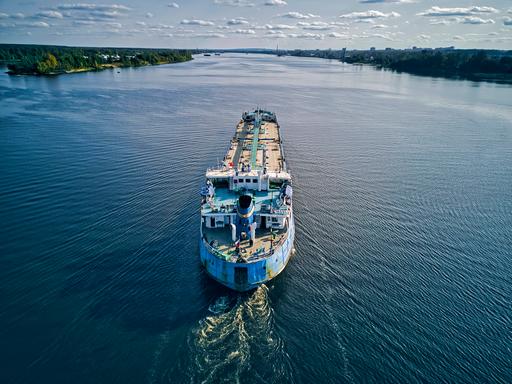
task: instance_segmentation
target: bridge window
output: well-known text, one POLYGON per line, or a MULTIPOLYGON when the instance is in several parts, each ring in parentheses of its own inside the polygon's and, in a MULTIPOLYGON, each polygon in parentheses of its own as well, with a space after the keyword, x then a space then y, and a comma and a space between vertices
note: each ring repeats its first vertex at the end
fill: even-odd
POLYGON ((251 183, 251 179, 245 179, 246 184, 247 183, 251 183))
POLYGON ((257 183, 258 181, 258 179, 253 179, 253 183, 257 183))

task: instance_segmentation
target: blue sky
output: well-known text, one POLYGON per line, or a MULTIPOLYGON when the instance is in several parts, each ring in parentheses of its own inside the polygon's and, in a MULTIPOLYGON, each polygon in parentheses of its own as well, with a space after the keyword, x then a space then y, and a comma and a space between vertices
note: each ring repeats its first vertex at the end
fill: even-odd
POLYGON ((352 48, 385 47, 404 48, 413 46, 432 47, 455 45, 460 48, 489 48, 512 49, 512 0, 467 1, 459 0, 358 0, 335 1, 275 0, 214 0, 136 1, 66 2, 61 0, 51 1, 12 1, 0 0, 0 42, 7 43, 60 44, 69 45, 200 48, 264 47, 301 48, 352 48))

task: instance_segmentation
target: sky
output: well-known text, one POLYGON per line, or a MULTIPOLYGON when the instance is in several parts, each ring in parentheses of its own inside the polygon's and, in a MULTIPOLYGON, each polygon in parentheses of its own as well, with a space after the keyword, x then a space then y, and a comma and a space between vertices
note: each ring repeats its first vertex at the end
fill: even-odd
POLYGON ((16 1, 0 0, 0 43, 45 44, 87 46, 185 48, 242 48, 246 47, 292 49, 339 49, 345 47, 352 49, 382 48, 439 47, 512 49, 512 0, 484 0, 480 1, 452 0, 217 0, 136 1, 128 0, 91 2, 84 0, 69 2, 62 0, 37 1, 23 0, 16 1))

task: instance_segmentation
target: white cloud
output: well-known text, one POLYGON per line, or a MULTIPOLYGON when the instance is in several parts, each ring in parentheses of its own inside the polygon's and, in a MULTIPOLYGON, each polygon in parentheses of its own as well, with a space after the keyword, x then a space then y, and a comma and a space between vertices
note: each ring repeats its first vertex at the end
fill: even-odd
POLYGON ((96 24, 96 22, 91 20, 73 20, 73 24, 78 26, 85 25, 92 25, 96 24))
POLYGON ((393 11, 394 12, 384 13, 379 11, 373 10, 368 10, 370 11, 360 12, 354 12, 346 14, 341 15, 339 16, 340 18, 360 20, 382 19, 385 18, 398 17, 402 16, 398 13, 393 11))
POLYGON ((8 18, 9 16, 8 14, 4 13, 0 13, 0 19, 8 18))
POLYGON ((495 21, 492 19, 484 19, 480 17, 476 16, 465 16, 463 17, 444 17, 440 19, 431 19, 429 23, 431 25, 449 25, 457 23, 460 24, 476 25, 489 24, 495 24, 495 21))
POLYGON ((63 18, 63 14, 57 11, 41 11, 35 15, 35 17, 44 18, 48 18, 61 19, 63 18))
POLYGON ((463 24, 471 24, 475 25, 484 24, 494 24, 495 22, 494 20, 490 19, 483 19, 479 17, 473 16, 467 16, 465 17, 460 19, 460 21, 457 21, 463 24))
POLYGON ((378 24, 371 26, 371 29, 386 29, 390 27, 387 25, 381 24, 378 24))
POLYGON ((122 24, 120 23, 112 22, 114 23, 106 23, 105 25, 111 28, 118 29, 122 28, 122 24))
POLYGON ((283 24, 279 24, 273 25, 267 24, 263 27, 266 29, 271 30, 286 30, 295 29, 296 27, 291 25, 283 24))
POLYGON ((208 33, 196 33, 188 35, 188 37, 197 38, 223 38, 227 37, 223 34, 219 33, 210 32, 208 33))
MULTIPOLYGON (((157 25, 153 25, 149 26, 148 30, 153 31, 161 31, 167 29, 173 29, 174 27, 175 26, 164 24, 155 24, 157 25)), ((143 25, 138 23, 137 23, 139 25, 143 25)), ((191 32, 193 32, 192 30, 191 32)), ((145 23, 144 24, 145 26, 145 23)))
POLYGON ((40 22, 35 22, 24 24, 23 26, 31 27, 42 28, 49 28, 50 26, 49 24, 45 22, 39 21, 40 22))
POLYGON ((376 33, 375 34, 371 34, 365 37, 371 38, 374 37, 376 38, 379 38, 391 41, 393 40, 389 35, 376 33))
POLYGON ((227 25, 239 25, 248 24, 248 21, 243 17, 239 17, 231 19, 226 22, 227 25))
POLYGON ((194 20, 183 19, 180 23, 180 24, 187 25, 192 25, 207 26, 211 26, 215 25, 213 22, 204 20, 192 19, 194 20))
POLYGON ((145 14, 146 18, 152 18, 154 17, 153 13, 149 12, 148 12, 145 14))
POLYGON ((253 35, 257 33, 254 30, 250 29, 236 29, 238 30, 234 30, 233 33, 240 34, 249 35, 253 35))
POLYGON ((350 36, 346 34, 341 34, 336 32, 332 32, 327 35, 329 37, 341 39, 350 39, 350 36))
POLYGON ((179 8, 180 8, 179 4, 175 3, 177 2, 171 2, 173 3, 169 3, 168 6, 169 7, 178 9, 179 8))
POLYGON ((146 26, 146 22, 141 21, 137 21, 136 24, 140 26, 146 26))
POLYGON ((421 34, 416 37, 420 40, 425 40, 423 41, 430 40, 431 36, 429 35, 423 34, 421 34))
POLYGON ((329 24, 337 26, 347 26, 348 24, 344 22, 334 21, 335 22, 330 22, 329 24))
POLYGON ((419 1, 417 0, 361 0, 358 2, 363 3, 369 4, 384 3, 392 3, 407 4, 416 3, 419 1))
POLYGON ((287 5, 287 2, 283 0, 266 0, 266 3, 265 1, 264 5, 269 6, 283 6, 287 5))
POLYGON ((316 22, 299 22, 296 24, 306 30, 330 30, 330 29, 334 28, 334 26, 330 24, 325 22, 318 21, 316 22))
POLYGON ((308 39, 323 40, 325 35, 323 34, 307 33, 303 33, 301 34, 288 34, 287 37, 293 38, 308 39))
POLYGON ((114 19, 124 16, 132 8, 118 4, 104 4, 82 3, 73 3, 69 4, 60 4, 52 8, 55 11, 65 11, 62 16, 74 19, 104 21, 114 19))
POLYGON ((474 6, 465 8, 461 7, 457 8, 445 8, 434 6, 429 9, 422 12, 416 14, 422 16, 469 16, 478 14, 493 13, 498 13, 499 11, 493 7, 483 6, 474 6))
POLYGON ((373 24, 375 23, 375 19, 367 18, 363 18, 361 19, 354 19, 353 22, 356 23, 360 23, 373 24))
POLYGON ((297 12, 290 12, 283 14, 279 15, 279 16, 287 18, 300 19, 305 19, 318 18, 321 16, 309 13, 305 14, 304 14, 297 12))
POLYGON ((512 26, 512 18, 510 17, 504 17, 503 20, 503 24, 507 26, 512 26))
POLYGON ((8 17, 15 19, 24 19, 25 17, 26 16, 22 13, 19 12, 17 13, 12 14, 8 17))
POLYGON ((278 38, 276 39, 283 38, 287 38, 287 35, 284 33, 280 31, 275 31, 271 30, 267 32, 267 34, 263 37, 272 38, 278 38))
POLYGON ((431 25, 447 25, 452 24, 452 22, 456 21, 455 19, 451 20, 445 19, 431 19, 429 23, 431 25))
POLYGON ((116 4, 108 5, 101 4, 83 3, 77 3, 75 4, 63 4, 57 5, 56 9, 63 10, 76 10, 85 11, 90 10, 113 11, 128 11, 132 9, 128 7, 123 5, 116 4))
POLYGON ((230 6, 237 7, 253 7, 256 5, 248 0, 214 0, 214 3, 220 5, 230 6))

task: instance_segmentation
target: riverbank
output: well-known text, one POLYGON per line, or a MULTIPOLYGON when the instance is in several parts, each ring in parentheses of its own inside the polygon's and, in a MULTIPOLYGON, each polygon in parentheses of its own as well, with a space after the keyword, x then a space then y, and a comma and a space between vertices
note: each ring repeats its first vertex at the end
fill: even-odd
MULTIPOLYGON (((153 66, 167 64, 174 64, 179 62, 177 61, 169 61, 165 62, 161 62, 153 64, 150 63, 137 65, 124 65, 120 63, 106 64, 101 65, 94 67, 75 68, 68 70, 54 71, 45 73, 29 72, 21 72, 23 71, 16 72, 11 70, 7 70, 6 73, 10 75, 17 76, 55 76, 65 74, 73 74, 87 72, 104 71, 102 70, 135 67, 140 67, 153 66)), ((184 61, 178 61, 181 62, 190 61, 186 60, 184 61)), ((192 60, 192 58, 189 59, 192 60)))
POLYGON ((314 57, 339 60, 346 63, 357 65, 370 65, 376 68, 389 70, 421 76, 437 77, 478 81, 485 81, 505 83, 512 83, 512 51, 494 50, 483 50, 469 49, 465 50, 450 48, 416 48, 403 50, 391 49, 378 50, 373 48, 369 50, 326 50, 310 51, 298 50, 281 52, 277 54, 304 57, 314 57))
POLYGON ((49 75, 53 76, 57 75, 129 67, 139 67, 153 65, 169 64, 193 60, 191 52, 186 50, 164 49, 122 48, 104 48, 82 47, 50 46, 5 44, 0 44, 0 62, 6 64, 8 69, 7 73, 14 75, 49 75))

